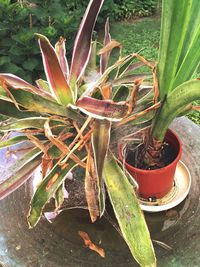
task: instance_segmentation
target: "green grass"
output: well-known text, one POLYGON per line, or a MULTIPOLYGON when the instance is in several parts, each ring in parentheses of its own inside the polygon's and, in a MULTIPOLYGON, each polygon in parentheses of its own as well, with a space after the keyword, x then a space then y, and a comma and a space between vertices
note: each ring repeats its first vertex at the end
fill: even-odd
POLYGON ((141 19, 137 21, 131 23, 125 22, 119 23, 115 23, 111 25, 111 35, 113 39, 115 39, 121 43, 123 47, 123 56, 135 52, 137 52, 143 49, 140 54, 149 60, 156 60, 157 58, 159 43, 160 23, 160 19, 145 18, 147 19, 141 19))
MULTIPOLYGON (((122 44, 123 48, 122 52, 124 56, 125 55, 142 50, 140 53, 143 56, 148 60, 157 60, 158 54, 159 43, 160 25, 160 20, 158 17, 150 18, 140 19, 135 21, 129 22, 117 22, 111 24, 111 34, 112 38, 118 41, 122 44)), ((197 124, 200 125, 200 113, 196 111, 191 111, 187 116, 197 124)), ((197 71, 196 77, 200 77, 200 66, 197 71)), ((200 105, 200 100, 194 103, 200 105)))

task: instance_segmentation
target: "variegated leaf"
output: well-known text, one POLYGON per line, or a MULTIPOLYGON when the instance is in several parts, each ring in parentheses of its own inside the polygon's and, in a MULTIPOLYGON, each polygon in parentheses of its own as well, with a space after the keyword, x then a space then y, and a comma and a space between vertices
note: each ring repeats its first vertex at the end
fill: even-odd
MULTIPOLYGON (((109 52, 102 54, 100 58, 100 73, 103 74, 106 69, 108 65, 109 55, 110 57, 110 52, 109 52)), ((109 28, 109 18, 107 18, 105 25, 105 31, 104 40, 104 44, 103 42, 104 48, 111 40, 111 38, 109 28)))
POLYGON ((89 97, 83 97, 77 101, 76 106, 71 105, 69 106, 75 109, 78 109, 84 113, 94 118, 102 120, 106 119, 110 121, 118 121, 122 120, 123 117, 126 116, 128 109, 128 105, 126 102, 122 102, 116 103, 110 100, 100 100, 89 97))
POLYGON ((4 198, 10 194, 18 188, 29 179, 32 173, 35 169, 40 163, 41 162, 41 158, 42 152, 38 149, 36 148, 31 151, 27 153, 22 157, 14 164, 12 166, 10 169, 8 169, 9 176, 4 178, 6 179, 0 183, 0 199, 4 198))
POLYGON ((15 89, 19 89, 34 93, 35 94, 40 95, 46 98, 53 100, 53 97, 49 93, 45 91, 40 88, 36 87, 32 85, 15 75, 7 73, 0 73, 0 79, 6 80, 4 81, 10 86, 15 89))
POLYGON ((62 71, 55 51, 53 47, 50 43, 48 39, 44 36, 40 34, 36 34, 39 39, 39 43, 42 55, 43 63, 47 80, 49 84, 51 91, 52 94, 60 104, 66 105, 70 103, 73 103, 73 96, 72 92, 64 75, 62 71))
POLYGON ((87 8, 83 18, 78 32, 75 40, 72 57, 72 61, 70 71, 70 85, 74 92, 75 96, 75 101, 77 96, 76 87, 76 83, 82 75, 88 63, 90 57, 91 49, 91 41, 93 29, 99 12, 104 1, 105 0, 90 0, 90 1, 87 8))
POLYGON ((59 41, 56 43, 55 48, 56 53, 62 70, 64 75, 67 80, 68 80, 69 76, 69 67, 68 62, 66 56, 65 39, 62 37, 60 37, 59 41))
POLYGON ((70 172, 76 165, 76 163, 70 159, 69 159, 67 163, 61 166, 57 163, 53 168, 48 174, 42 181, 41 183, 38 187, 31 201, 31 204, 28 216, 28 221, 30 229, 31 228, 35 226, 38 222, 41 216, 42 212, 43 209, 45 205, 52 197, 64 181, 68 172, 70 172))
POLYGON ((112 154, 111 154, 106 158, 104 168, 104 178, 109 196, 119 225, 123 236, 133 256, 140 265, 146 267, 156 267, 156 260, 154 251, 149 232, 145 220, 144 216, 140 208, 138 199, 134 191, 133 187, 124 173, 117 163, 116 160, 112 154))
POLYGON ((98 192, 99 200, 100 212, 100 216, 102 216, 104 212, 105 208, 105 194, 104 190, 103 173, 104 161, 109 147, 110 137, 111 126, 111 122, 104 120, 105 121, 95 120, 93 125, 92 144, 95 162, 96 171, 98 179, 98 192))

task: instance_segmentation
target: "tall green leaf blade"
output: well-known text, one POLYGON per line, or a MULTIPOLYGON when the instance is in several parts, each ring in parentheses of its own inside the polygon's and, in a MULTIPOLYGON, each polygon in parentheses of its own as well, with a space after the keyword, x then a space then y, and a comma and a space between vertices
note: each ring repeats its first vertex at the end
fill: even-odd
POLYGON ((111 122, 105 120, 103 121, 96 120, 94 121, 93 130, 94 130, 92 136, 92 144, 94 155, 95 164, 97 176, 98 179, 97 179, 99 203, 100 216, 102 216, 105 210, 105 199, 104 184, 102 176, 103 176, 103 173, 104 161, 108 150, 110 139, 111 122))
MULTIPOLYGON (((191 35, 191 31, 195 36, 197 31, 192 25, 197 25, 199 29, 200 18, 198 14, 199 14, 200 4, 198 0, 178 0, 176 1, 170 0, 166 1, 163 1, 162 15, 161 32, 161 36, 158 67, 160 94, 160 98, 163 99, 166 94, 173 89, 173 82, 185 56, 185 53, 188 53, 188 49, 191 49, 190 44, 194 37, 191 35)), ((180 81, 175 85, 178 85, 186 80, 180 81)), ((194 72, 196 66, 192 66, 194 72)), ((194 56, 197 51, 193 50, 194 56)))
MULTIPOLYGON (((173 82, 172 88, 174 89, 182 83, 190 79, 193 75, 199 64, 200 60, 200 19, 199 20, 199 24, 197 27, 197 29, 196 34, 193 34, 193 41, 192 39, 189 46, 184 56, 180 66, 176 74, 176 76, 173 82)), ((200 14, 197 16, 200 18, 200 14)))
MULTIPOLYGON (((184 59, 186 54, 191 50, 191 44, 195 43, 194 42, 194 39, 198 38, 196 37, 200 38, 200 5, 199 1, 195 0, 196 1, 192 1, 192 5, 190 13, 191 14, 189 23, 187 31, 185 35, 185 39, 183 45, 179 61, 178 69, 179 68, 182 63, 184 59)), ((192 49, 194 53, 194 56, 196 56, 195 50, 192 49)))
POLYGON ((185 111, 186 107, 194 101, 200 99, 200 80, 196 79, 185 82, 177 87, 171 92, 170 93, 166 99, 164 104, 160 112, 154 127, 153 130, 153 138, 163 141, 164 137, 167 129, 172 121, 180 114, 185 111))
POLYGON ((117 219, 122 233, 125 240, 133 256, 136 260, 141 266, 156 266, 156 260, 153 247, 148 229, 142 212, 140 208, 139 203, 132 186, 129 182, 127 178, 122 170, 118 165, 113 155, 109 155, 105 161, 104 170, 104 178, 109 196, 117 219))
POLYGON ((36 34, 39 38, 39 43, 42 54, 43 62, 48 83, 49 83, 52 95, 55 96, 55 97, 60 104, 66 105, 70 103, 73 103, 73 96, 72 92, 64 75, 61 68, 58 58, 54 49, 47 38, 44 36, 40 34, 36 34))
POLYGON ((10 194, 18 188, 30 178, 30 176, 36 167, 40 164, 41 160, 41 155, 42 153, 38 150, 40 149, 33 149, 33 150, 27 153, 21 158, 9 169, 8 170, 9 176, 4 178, 6 179, 1 183, 0 184, 0 199, 4 198, 10 194))

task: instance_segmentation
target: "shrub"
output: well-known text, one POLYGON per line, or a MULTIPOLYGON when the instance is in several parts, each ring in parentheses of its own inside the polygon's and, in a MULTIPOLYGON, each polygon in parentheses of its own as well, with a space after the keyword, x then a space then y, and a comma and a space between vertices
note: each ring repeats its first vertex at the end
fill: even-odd
MULTIPOLYGON (((60 36, 64 36, 67 41, 67 51, 70 51, 74 40, 75 34, 84 11, 88 3, 88 0, 81 1, 49 0, 51 1, 32 0, 31 2, 25 1, 18 1, 2 0, 0 3, 0 16, 1 20, 0 33, 1 46, 0 55, 0 69, 4 71, 13 73, 31 82, 32 82, 43 73, 39 48, 37 47, 34 33, 38 32, 45 35, 51 39, 52 43, 56 43, 60 36)), ((101 23, 104 21, 104 17, 109 14, 108 10, 111 10, 112 0, 108 0, 107 3, 102 10, 102 15, 97 22, 101 23)))
MULTIPOLYGON (((42 65, 39 48, 35 45, 36 41, 34 33, 38 32, 45 35, 55 44, 61 35, 66 38, 67 52, 67 57, 71 50, 75 35, 80 21, 84 11, 88 3, 88 0, 72 0, 68 1, 64 0, 32 0, 31 2, 22 0, 18 1, 4 0, 0 0, 0 16, 1 20, 0 29, 0 38, 1 42, 0 57, 0 70, 6 72, 13 73, 21 77, 30 82, 34 82, 39 77, 44 78, 43 75, 42 65)), ((129 0, 107 0, 104 4, 97 22, 97 29, 100 29, 104 23, 107 16, 113 17, 119 20, 119 19, 130 18, 133 14, 144 15, 148 15, 153 9, 153 3, 157 0, 147 0, 143 1, 129 0)))
POLYGON ((152 15, 155 11, 157 6, 157 0, 115 0, 114 18, 117 20, 130 19, 134 17, 134 16, 138 16, 140 17, 152 15))

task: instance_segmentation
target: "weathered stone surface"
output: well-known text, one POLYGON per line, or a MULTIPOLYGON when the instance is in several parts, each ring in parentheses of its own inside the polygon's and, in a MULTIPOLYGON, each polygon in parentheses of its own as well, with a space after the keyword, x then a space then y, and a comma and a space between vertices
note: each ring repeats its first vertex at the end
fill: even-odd
MULTIPOLYGON (((107 267, 116 266, 120 267, 139 266, 133 260, 125 243, 115 230, 108 222, 105 218, 95 224, 91 224, 87 215, 87 211, 82 209, 69 210, 59 215, 52 224, 43 219, 39 223, 35 229, 29 231, 26 217, 30 195, 29 188, 27 184, 4 200, 0 201, 0 263, 10 267, 89 267, 100 266, 107 267), (105 250, 106 254, 106 258, 102 260, 98 255, 84 247, 82 241, 78 235, 79 230, 87 232, 91 238, 96 244, 100 243, 105 250)), ((147 220, 152 234, 152 238, 163 242, 173 248, 171 252, 155 244, 156 253, 158 258, 158 266, 169 267, 177 267, 200 266, 200 166, 200 128, 186 118, 179 118, 172 124, 171 128, 178 133, 183 143, 183 154, 182 159, 189 169, 192 175, 192 185, 190 193, 185 201, 171 211, 147 215, 147 220)), ((0 172, 0 179, 4 178, 7 172, 8 166, 12 164, 8 158, 3 158, 1 153, 0 172)))

